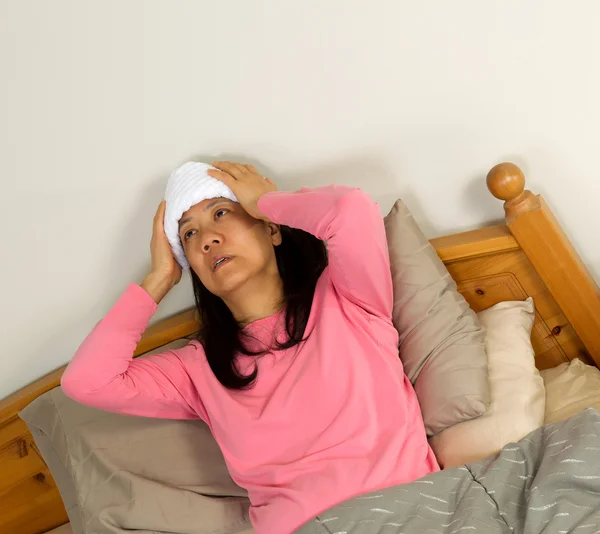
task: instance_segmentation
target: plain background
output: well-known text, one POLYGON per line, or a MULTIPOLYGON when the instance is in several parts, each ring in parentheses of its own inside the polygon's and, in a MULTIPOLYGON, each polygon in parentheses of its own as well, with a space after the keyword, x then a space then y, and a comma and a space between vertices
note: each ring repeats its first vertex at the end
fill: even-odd
MULTIPOLYGON (((361 187, 376 199, 385 213, 397 197, 403 197, 429 237, 473 228, 503 218, 502 205, 487 192, 484 179, 489 167, 508 159, 522 166, 532 191, 543 194, 597 279, 600 272, 598 152, 600 115, 600 3, 595 1, 509 0, 441 1, 289 0, 101 0, 0 1, 0 157, 2 250, 0 268, 1 311, 0 398, 68 361, 86 335, 131 281, 140 282, 148 270, 152 219, 171 170, 186 161, 228 157, 253 162, 284 189, 338 182, 361 187)), ((190 280, 186 277, 161 305, 154 321, 193 305, 190 280)))

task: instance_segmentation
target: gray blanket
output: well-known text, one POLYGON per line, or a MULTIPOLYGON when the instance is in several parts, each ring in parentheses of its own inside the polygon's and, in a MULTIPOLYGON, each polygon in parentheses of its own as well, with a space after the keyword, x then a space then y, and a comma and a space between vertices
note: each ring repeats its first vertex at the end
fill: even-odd
POLYGON ((412 483, 375 492, 341 503, 302 527, 297 534, 451 534, 475 532, 488 533, 568 533, 587 534, 600 533, 600 413, 589 409, 570 419, 546 426, 535 431, 518 443, 508 445, 496 456, 481 462, 436 473, 412 483))

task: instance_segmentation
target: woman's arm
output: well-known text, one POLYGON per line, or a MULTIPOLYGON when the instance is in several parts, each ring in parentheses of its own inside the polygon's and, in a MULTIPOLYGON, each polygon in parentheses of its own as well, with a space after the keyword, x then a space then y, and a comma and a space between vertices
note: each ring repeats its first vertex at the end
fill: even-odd
POLYGON ((312 189, 304 188, 297 192, 279 192, 271 180, 260 175, 253 166, 226 162, 213 162, 215 169, 207 171, 209 175, 221 181, 230 188, 246 211, 254 217, 304 230, 327 242, 331 280, 338 292, 372 314, 390 318, 393 305, 393 293, 386 236, 383 220, 375 202, 359 189, 336 185, 312 189))
POLYGON ((133 354, 140 339, 157 307, 157 303, 146 290, 135 284, 130 284, 126 290, 106 316, 96 326, 80 346, 61 379, 61 385, 66 395, 83 404, 109 411, 130 415, 177 419, 206 419, 206 414, 196 389, 186 369, 185 360, 196 357, 197 346, 191 345, 180 349, 133 360, 133 354))
POLYGON ((348 299, 375 315, 391 317, 393 303, 393 293, 386 236, 383 220, 376 203, 359 189, 333 185, 314 189, 304 188, 297 192, 270 192, 262 195, 258 202, 258 209, 272 222, 304 230, 327 242, 331 280, 337 291, 348 299))

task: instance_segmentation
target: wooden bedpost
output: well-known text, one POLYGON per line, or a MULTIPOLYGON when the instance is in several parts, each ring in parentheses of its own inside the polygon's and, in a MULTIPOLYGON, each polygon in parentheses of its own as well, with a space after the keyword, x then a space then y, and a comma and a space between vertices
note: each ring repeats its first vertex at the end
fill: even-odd
POLYGON ((492 168, 487 176, 487 184, 490 191, 495 197, 504 201, 506 220, 509 229, 562 310, 588 351, 589 355, 600 368, 600 289, 542 197, 525 189, 525 178, 520 168, 511 163, 502 163, 492 168))

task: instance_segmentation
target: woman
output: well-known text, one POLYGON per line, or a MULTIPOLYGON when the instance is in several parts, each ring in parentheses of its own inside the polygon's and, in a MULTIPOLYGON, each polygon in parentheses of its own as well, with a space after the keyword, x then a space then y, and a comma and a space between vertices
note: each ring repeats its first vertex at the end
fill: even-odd
POLYGON ((181 349, 133 361, 135 347, 160 302, 183 275, 164 230, 165 201, 161 203, 156 214, 151 245, 152 271, 139 286, 131 283, 114 307, 87 337, 62 378, 64 392, 81 403, 124 414, 153 417, 187 419, 200 418, 208 424, 223 453, 233 480, 249 492, 251 520, 257 534, 289 534, 331 506, 358 495, 412 481, 438 469, 433 453, 428 445, 417 399, 398 358, 398 335, 391 321, 393 298, 387 246, 382 218, 376 204, 360 190, 336 186, 282 193, 250 165, 219 162, 207 173, 234 193, 231 198, 208 198, 189 208, 178 221, 180 242, 189 264, 202 327, 198 340, 181 349))

